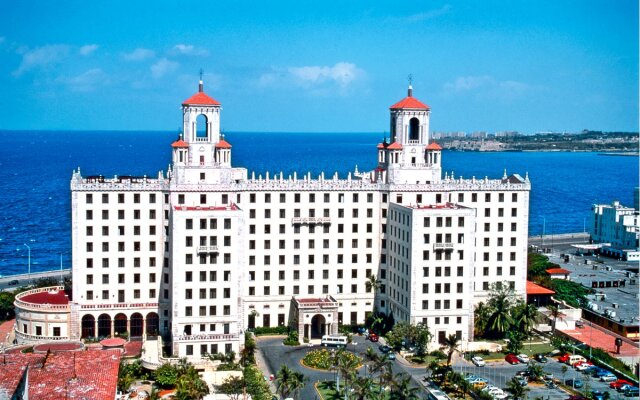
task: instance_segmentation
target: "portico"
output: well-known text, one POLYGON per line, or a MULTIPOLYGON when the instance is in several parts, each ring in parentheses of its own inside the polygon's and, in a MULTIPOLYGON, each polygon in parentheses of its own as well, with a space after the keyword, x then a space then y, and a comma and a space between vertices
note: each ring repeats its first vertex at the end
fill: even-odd
POLYGON ((320 339, 324 335, 338 334, 338 303, 332 296, 327 296, 323 298, 293 298, 294 312, 292 323, 297 325, 300 340, 309 339, 320 339))

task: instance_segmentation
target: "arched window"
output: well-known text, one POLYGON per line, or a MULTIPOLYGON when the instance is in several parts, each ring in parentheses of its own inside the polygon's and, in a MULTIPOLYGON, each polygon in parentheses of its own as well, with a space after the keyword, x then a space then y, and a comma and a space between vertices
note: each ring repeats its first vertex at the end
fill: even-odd
POLYGON ((419 141, 420 134, 420 130, 419 121, 418 119, 414 117, 409 122, 409 140, 412 141, 419 141))
POLYGON ((199 138, 207 138, 209 137, 208 132, 208 121, 206 116, 202 114, 201 114, 197 116, 196 121, 196 137, 199 138))
POLYGON ((397 119, 395 115, 393 115, 391 119, 390 133, 391 133, 390 139, 390 143, 392 143, 396 141, 396 125, 397 119))

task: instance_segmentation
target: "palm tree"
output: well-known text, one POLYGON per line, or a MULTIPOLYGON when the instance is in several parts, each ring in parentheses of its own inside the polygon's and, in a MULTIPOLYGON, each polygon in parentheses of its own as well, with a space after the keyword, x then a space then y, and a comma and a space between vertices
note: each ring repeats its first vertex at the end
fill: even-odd
POLYGON ((342 376, 344 382, 344 386, 345 396, 346 397, 347 390, 355 376, 359 362, 357 358, 347 356, 349 353, 342 351, 338 359, 338 374, 342 376))
POLYGON ((488 306, 485 303, 481 302, 476 305, 474 312, 474 328, 476 336, 483 336, 485 333, 487 328, 488 322, 491 312, 488 306))
POLYGON ((304 386, 305 379, 304 374, 303 374, 299 372, 294 372, 291 374, 289 386, 290 392, 295 398, 299 394, 300 388, 301 390, 304 386))
POLYGON ((555 334, 556 324, 557 319, 563 320, 565 315, 561 312, 559 306, 556 304, 551 304, 546 307, 549 311, 552 318, 552 336, 555 334))
POLYGON ((530 303, 523 306, 520 313, 518 317, 518 323, 523 332, 529 337, 533 328, 539 319, 538 311, 535 305, 530 303))
POLYGON ((511 393, 514 400, 524 399, 526 396, 526 392, 530 391, 528 388, 521 385, 515 377, 508 381, 506 389, 509 393, 511 393))
POLYGON ((380 393, 382 393, 383 387, 390 382, 391 382, 392 378, 390 379, 389 375, 391 372, 391 361, 385 353, 382 357, 378 356, 371 366, 371 372, 374 374, 378 374, 379 383, 379 387, 380 393))
POLYGON ((445 338, 443 344, 443 350, 446 350, 447 356, 447 366, 450 366, 453 354, 457 351, 459 351, 460 339, 455 334, 451 334, 445 338))
POLYGON ((395 376, 393 381, 391 391, 389 396, 390 400, 419 400, 418 394, 419 388, 411 386, 411 378, 405 374, 399 374, 395 376))
POLYGON ((279 371, 277 372, 275 386, 276 384, 276 390, 283 398, 287 398, 291 392, 293 381, 299 378, 294 377, 295 372, 286 365, 282 365, 279 371))
POLYGON ((175 396, 177 400, 200 400, 207 394, 209 394, 209 388, 206 382, 201 379, 198 373, 191 365, 182 376, 178 380, 176 387, 176 392, 175 396))
POLYGON ((354 395, 356 400, 363 400, 370 399, 372 395, 374 395, 373 387, 374 383, 373 379, 369 377, 357 377, 353 382, 353 390, 352 394, 354 395))
POLYGON ((511 302, 507 295, 499 294, 495 297, 493 297, 489 300, 493 303, 490 305, 491 309, 491 313, 488 319, 487 324, 488 328, 494 332, 503 333, 507 331, 511 327, 513 322, 510 314, 511 302))
POLYGON ((374 299, 373 304, 373 311, 375 312, 376 309, 375 304, 375 300, 376 294, 380 288, 381 287, 381 283, 379 279, 377 279, 376 275, 372 274, 367 278, 366 285, 366 287, 367 291, 371 291, 373 294, 374 299))

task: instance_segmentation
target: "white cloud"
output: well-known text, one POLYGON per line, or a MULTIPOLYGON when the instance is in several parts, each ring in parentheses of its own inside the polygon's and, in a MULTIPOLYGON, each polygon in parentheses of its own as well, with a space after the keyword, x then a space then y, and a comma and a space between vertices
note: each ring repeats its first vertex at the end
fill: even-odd
POLYGON ((154 78, 160 78, 169 73, 174 71, 178 68, 179 64, 177 62, 171 61, 165 58, 164 57, 151 66, 151 73, 154 78))
POLYGON ((79 75, 71 77, 58 77, 54 82, 67 86, 70 90, 78 92, 87 92, 92 91, 98 87, 104 85, 107 81, 107 76, 101 69, 97 68, 93 69, 90 69, 79 75))
POLYGON ((151 58, 155 57, 155 53, 153 50, 142 48, 137 48, 131 52, 127 53, 123 53, 122 56, 125 60, 130 61, 140 61, 151 58))
POLYGON ((197 56, 206 56, 209 54, 208 50, 196 47, 192 45, 184 44, 176 44, 172 49, 171 54, 177 54, 197 56))
POLYGON ((428 11, 411 15, 404 18, 405 22, 418 22, 426 20, 435 18, 448 13, 452 7, 448 4, 444 4, 441 8, 428 11))
POLYGON ((468 95, 472 94, 479 97, 496 98, 508 100, 521 95, 532 89, 531 86, 525 83, 512 80, 499 81, 492 77, 487 75, 471 76, 458 77, 454 81, 445 83, 443 87, 445 94, 451 95, 458 94, 468 95))
POLYGON ((268 72, 261 75, 258 82, 259 86, 286 86, 286 85, 305 88, 317 93, 322 93, 326 90, 337 87, 342 93, 355 82, 366 75, 365 71, 357 67, 355 64, 346 62, 339 62, 332 66, 310 66, 279 68, 275 68, 268 72))
POLYGON ((89 45, 85 45, 80 47, 79 52, 82 56, 87 56, 91 54, 96 50, 97 50, 99 46, 95 44, 91 44, 89 45))
POLYGON ((13 76, 19 76, 26 72, 35 68, 41 68, 58 63, 68 56, 71 48, 69 45, 57 44, 55 45, 47 45, 30 50, 26 49, 20 49, 19 53, 21 53, 23 58, 17 70, 13 72, 13 76))

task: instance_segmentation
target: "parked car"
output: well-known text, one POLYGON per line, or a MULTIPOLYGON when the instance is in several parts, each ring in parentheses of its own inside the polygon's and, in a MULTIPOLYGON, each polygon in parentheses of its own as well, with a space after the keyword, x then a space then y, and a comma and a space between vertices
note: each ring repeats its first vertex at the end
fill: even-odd
POLYGON ((578 388, 582 388, 584 386, 584 382, 582 380, 578 379, 570 379, 565 381, 565 384, 570 387, 580 389, 578 388))
POLYGON ((568 397, 567 400, 588 400, 587 398, 581 395, 572 395, 568 397))
POLYGON ((510 353, 505 356, 505 361, 506 361, 511 364, 516 364, 520 363, 519 359, 518 358, 515 354, 510 353))
POLYGON ((534 356, 534 360, 541 363, 547 363, 548 360, 546 356, 542 354, 535 354, 534 356))
POLYGON ((591 396, 593 400, 604 400, 606 399, 606 395, 605 392, 598 390, 592 390, 591 392, 591 396))
POLYGON ((600 375, 600 380, 604 382, 613 382, 617 380, 618 379, 616 375, 612 373, 608 373, 610 374, 605 374, 601 376, 600 375))
POLYGON ((530 359, 529 358, 526 354, 519 354, 516 356, 518 360, 522 363, 529 363, 530 359))
POLYGON ((590 369, 589 372, 591 375, 597 378, 599 378, 602 376, 610 373, 610 371, 600 367, 597 367, 590 369))
POLYGON ((570 356, 570 354, 566 353, 564 354, 563 354, 558 357, 558 361, 564 363, 566 363, 568 360, 570 356))
POLYGON ((388 353, 392 350, 391 349, 389 346, 385 345, 381 346, 380 346, 379 350, 384 353, 388 353))
POLYGON ((626 384, 632 385, 633 384, 629 381, 624 379, 619 379, 615 381, 610 383, 609 387, 613 389, 617 389, 626 384))
POLYGON ((617 388, 617 391, 620 392, 624 393, 627 389, 634 387, 635 386, 631 383, 627 383, 629 384, 624 384, 617 388))
POLYGON ((588 361, 583 361, 585 362, 580 362, 575 364, 574 367, 576 370, 583 371, 588 369, 594 366, 593 363, 592 363, 588 361))
POLYGON ((368 336, 368 340, 370 340, 372 342, 378 342, 379 338, 377 334, 375 333, 370 333, 368 336))
POLYGON ((19 281, 15 279, 8 282, 9 287, 10 286, 14 286, 19 284, 19 281))
POLYGON ((522 376, 518 376, 514 378, 516 379, 516 380, 520 386, 527 386, 528 382, 528 381, 527 377, 522 376))
POLYGON ((583 356, 577 355, 571 355, 566 362, 569 365, 573 366, 578 363, 584 362, 588 361, 583 356))
POLYGON ((552 380, 554 379, 554 375, 551 373, 543 373, 543 376, 542 376, 544 380, 552 380))
POLYGON ((486 364, 484 360, 481 357, 477 356, 476 356, 471 359, 471 360, 473 364, 479 367, 485 366, 486 364))
POLYGON ((638 387, 632 386, 628 388, 623 392, 626 397, 636 397, 640 396, 640 392, 638 387))
POLYGON ((390 353, 387 353, 389 361, 390 360, 396 360, 396 354, 393 352, 389 352, 390 353))

